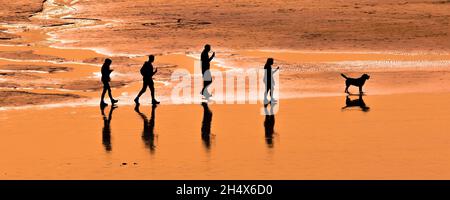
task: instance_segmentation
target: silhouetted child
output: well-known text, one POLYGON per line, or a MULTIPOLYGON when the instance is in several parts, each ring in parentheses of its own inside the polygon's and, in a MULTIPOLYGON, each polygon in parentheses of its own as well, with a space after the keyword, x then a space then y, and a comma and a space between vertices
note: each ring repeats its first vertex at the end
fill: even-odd
POLYGON ((211 49, 211 46, 208 44, 206 44, 201 54, 201 59, 203 82, 203 87, 201 91, 201 94, 207 98, 211 97, 212 96, 207 90, 207 89, 210 85, 212 82, 212 77, 210 71, 210 63, 215 56, 215 52, 213 52, 211 57, 209 57, 209 53, 211 49))
POLYGON ((101 70, 101 74, 102 74, 101 80, 103 84, 103 90, 101 96, 101 100, 100 104, 101 106, 105 106, 108 105, 104 102, 104 98, 107 91, 110 98, 112 104, 114 104, 118 102, 118 100, 113 99, 110 84, 110 74, 111 74, 113 70, 110 69, 110 66, 112 62, 111 59, 107 58, 102 66, 101 70))
POLYGON ((266 88, 264 96, 264 104, 267 106, 269 102, 267 96, 270 90, 271 101, 270 101, 271 103, 275 103, 276 101, 273 96, 273 91, 275 83, 273 79, 273 74, 277 72, 279 69, 279 67, 277 67, 273 72, 272 70, 272 66, 274 62, 273 58, 268 58, 266 63, 264 67, 264 80, 263 80, 266 86, 266 88))
POLYGON ((143 77, 143 86, 136 98, 134 100, 136 104, 139 104, 139 99, 142 94, 145 93, 147 87, 149 87, 151 92, 152 102, 153 105, 161 103, 155 99, 154 89, 153 74, 154 76, 157 72, 157 70, 156 68, 154 72, 153 69, 153 67, 152 62, 153 64, 155 58, 154 55, 150 55, 149 58, 149 60, 145 62, 140 71, 140 72, 143 77))

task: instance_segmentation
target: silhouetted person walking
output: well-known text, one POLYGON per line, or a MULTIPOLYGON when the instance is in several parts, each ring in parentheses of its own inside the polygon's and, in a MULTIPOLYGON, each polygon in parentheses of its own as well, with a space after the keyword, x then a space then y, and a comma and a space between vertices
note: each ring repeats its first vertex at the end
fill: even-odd
POLYGON ((266 143, 270 149, 271 148, 274 147, 273 146, 274 124, 275 126, 275 116, 273 112, 273 108, 271 106, 270 113, 267 108, 266 106, 265 109, 265 118, 264 122, 265 134, 266 143))
POLYGON ((209 57, 209 53, 211 50, 211 46, 208 44, 206 44, 201 54, 201 62, 203 81, 203 87, 201 91, 201 94, 206 98, 208 98, 212 96, 208 91, 207 89, 210 85, 212 82, 212 76, 210 70, 210 63, 215 56, 215 52, 213 52, 211 57, 209 57))
POLYGON ((117 107, 113 106, 111 108, 108 116, 107 118, 104 112, 105 108, 105 106, 104 106, 99 109, 101 109, 101 113, 103 117, 103 121, 104 123, 102 131, 102 143, 106 151, 109 152, 112 150, 111 139, 111 128, 110 126, 112 118, 113 110, 117 107))
POLYGON ((143 86, 136 98, 134 100, 136 104, 139 104, 139 98, 146 90, 148 86, 151 92, 152 102, 153 105, 161 103, 155 99, 155 95, 153 77, 157 72, 157 67, 154 71, 153 68, 152 62, 153 63, 155 59, 154 55, 150 55, 148 61, 146 61, 140 70, 140 72, 143 77, 143 86))
POLYGON ((102 75, 101 80, 103 84, 103 90, 101 96, 101 100, 100 105, 102 106, 106 106, 108 105, 104 102, 104 98, 107 91, 110 98, 112 104, 114 104, 118 102, 118 100, 113 99, 113 98, 109 81, 110 82, 111 81, 110 76, 113 70, 110 69, 110 66, 112 62, 111 59, 107 58, 108 59, 105 59, 103 66, 102 64, 101 73, 102 75))
POLYGON ((212 114, 211 110, 209 108, 207 103, 203 102, 201 104, 203 108, 203 117, 201 130, 201 134, 203 142, 206 148, 209 149, 211 145, 211 130, 212 114))
POLYGON ((154 141, 155 133, 154 135, 155 117, 155 111, 157 106, 156 104, 152 106, 152 108, 151 117, 149 121, 147 117, 145 114, 141 113, 139 109, 139 105, 136 105, 135 110, 141 117, 143 121, 143 128, 142 135, 142 139, 145 145, 149 150, 150 148, 150 152, 153 153, 156 147, 154 141))
POLYGON ((277 72, 279 69, 279 67, 272 71, 272 66, 274 62, 273 58, 268 58, 266 63, 264 67, 264 80, 263 80, 266 86, 266 88, 264 96, 264 105, 267 106, 269 102, 267 97, 270 91, 271 100, 270 103, 276 103, 276 99, 274 99, 273 95, 273 91, 275 83, 273 78, 273 74, 277 72))

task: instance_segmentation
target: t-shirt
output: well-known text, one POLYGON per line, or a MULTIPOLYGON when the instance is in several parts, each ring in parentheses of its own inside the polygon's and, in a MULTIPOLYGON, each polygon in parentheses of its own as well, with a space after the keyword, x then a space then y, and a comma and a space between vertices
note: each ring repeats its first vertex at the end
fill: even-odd
POLYGON ((110 75, 113 70, 110 70, 110 69, 106 67, 102 67, 101 72, 102 76, 101 78, 102 82, 109 82, 110 80, 110 75))

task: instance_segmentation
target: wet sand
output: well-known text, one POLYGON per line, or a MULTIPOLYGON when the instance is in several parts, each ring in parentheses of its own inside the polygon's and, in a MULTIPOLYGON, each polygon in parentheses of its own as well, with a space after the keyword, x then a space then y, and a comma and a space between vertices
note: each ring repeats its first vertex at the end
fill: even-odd
MULTIPOLYGON (((279 105, 279 112, 275 114, 273 139, 267 140, 264 123, 266 117, 261 114, 262 105, 208 105, 212 113, 210 142, 202 134, 202 126, 204 111, 202 105, 162 105, 157 107, 154 114, 154 137, 143 137, 144 123, 142 117, 134 111, 132 106, 120 106, 113 111, 110 126, 110 138, 105 135, 104 120, 98 107, 65 107, 1 111, 0 116, 0 156, 0 179, 7 179, 449 179, 450 175, 448 154, 450 150, 448 133, 450 113, 448 106, 450 94, 423 94, 365 96, 364 101, 370 109, 367 113, 357 107, 341 110, 346 104, 346 96, 282 100, 279 105)), ((141 106, 140 111, 151 120, 151 106, 141 106)), ((109 116, 109 106, 105 111, 105 117, 109 116)))
MULTIPOLYGON (((0 12, 0 154, 0 179, 449 179, 448 121, 450 114, 447 104, 450 98, 449 2, 444 0, 375 2, 367 1, 326 2, 322 1, 231 1, 222 3, 198 1, 112 1, 70 1, 49 0, 4 2, 0 12), (262 104, 209 104, 212 113, 210 138, 201 132, 209 130, 203 107, 197 101, 186 105, 174 105, 169 97, 175 83, 169 79, 175 70, 183 69, 195 77, 200 51, 205 43, 210 43, 217 55, 211 68, 221 72, 262 68, 267 57, 273 57, 280 68, 278 85, 280 101, 275 120, 273 139, 267 138, 265 128, 271 124, 262 112, 262 104), (139 70, 148 54, 156 54, 155 66, 159 69, 155 77, 157 96, 163 103, 155 109, 155 136, 144 134, 143 116, 150 120, 149 93, 143 96, 141 110, 146 116, 135 113, 132 100, 142 85, 139 70), (114 96, 120 100, 108 128, 109 106, 102 115, 97 105, 102 87, 100 80, 100 67, 106 57, 113 59, 112 87, 114 96), (339 73, 354 77, 366 72, 372 76, 365 86, 364 102, 370 108, 367 113, 357 106, 343 110, 347 100, 343 93, 345 83, 339 73)), ((349 105, 361 103, 356 96, 350 96, 349 105)))
POLYGON ((105 47, 111 52, 121 53, 126 52, 134 53, 198 51, 206 42, 222 50, 232 49, 236 50, 263 49, 337 51, 448 51, 450 45, 448 24, 450 17, 448 13, 450 2, 446 0, 410 0, 376 1, 366 0, 334 1, 313 1, 309 0, 293 1, 280 1, 276 0, 262 1, 247 0, 212 2, 196 0, 187 2, 178 0, 164 1, 135 1, 131 4, 125 0, 116 1, 80 1, 72 5, 78 11, 72 15, 80 18, 99 19, 106 25, 82 29, 63 30, 57 34, 60 40, 78 40, 82 42, 67 43, 60 46, 93 47, 105 47))

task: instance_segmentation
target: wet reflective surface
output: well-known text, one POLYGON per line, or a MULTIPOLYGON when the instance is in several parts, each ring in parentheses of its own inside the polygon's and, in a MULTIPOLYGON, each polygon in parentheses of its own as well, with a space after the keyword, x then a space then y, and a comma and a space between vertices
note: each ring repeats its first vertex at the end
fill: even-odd
POLYGON ((99 107, 67 107, 0 111, 0 179, 7 179, 405 179, 450 179, 450 141, 448 120, 450 116, 450 110, 446 103, 450 100, 450 94, 411 95, 364 96, 365 103, 370 106, 370 112, 361 112, 359 107, 341 110, 345 96, 288 100, 281 100, 272 111, 269 105, 266 110, 262 105, 221 105, 210 103, 206 105, 197 104, 185 105, 160 105, 156 107, 141 105, 137 111, 134 106, 119 106, 111 112, 109 105, 102 113, 99 107))

